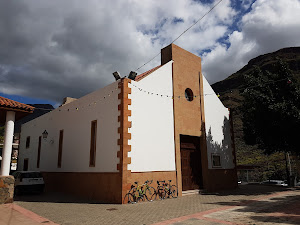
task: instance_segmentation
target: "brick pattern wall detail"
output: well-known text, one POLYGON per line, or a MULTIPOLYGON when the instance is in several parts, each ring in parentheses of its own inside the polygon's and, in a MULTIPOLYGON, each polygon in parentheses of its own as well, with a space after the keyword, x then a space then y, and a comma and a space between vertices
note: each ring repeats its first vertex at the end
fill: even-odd
POLYGON ((129 182, 130 177, 132 172, 128 169, 128 164, 131 164, 131 159, 128 154, 131 150, 131 146, 127 143, 131 138, 131 134, 127 131, 131 126, 131 121, 129 121, 128 117, 131 116, 131 110, 128 109, 128 106, 131 105, 131 100, 128 95, 131 94, 131 89, 128 84, 131 83, 131 80, 126 78, 122 78, 119 84, 121 91, 118 96, 118 99, 120 99, 120 104, 118 105, 118 109, 120 113, 118 120, 120 123, 120 127, 118 128, 118 132, 120 135, 120 139, 118 139, 118 145, 120 146, 120 150, 118 151, 117 156, 120 160, 120 162, 117 166, 117 170, 119 171, 121 178, 121 185, 122 195, 121 204, 125 195, 130 189, 131 184, 129 182))

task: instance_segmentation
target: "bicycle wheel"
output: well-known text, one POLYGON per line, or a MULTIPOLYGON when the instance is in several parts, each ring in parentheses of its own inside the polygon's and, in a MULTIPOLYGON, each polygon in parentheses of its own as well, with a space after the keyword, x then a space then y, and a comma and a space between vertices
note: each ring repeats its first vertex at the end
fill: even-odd
POLYGON ((124 198, 123 203, 126 204, 132 203, 136 203, 135 196, 133 194, 129 193, 127 193, 124 198))
POLYGON ((156 193, 161 200, 165 199, 166 195, 165 191, 163 187, 158 187, 157 192, 158 193, 156 193))
POLYGON ((176 186, 174 185, 171 186, 169 192, 170 190, 170 196, 172 196, 172 198, 177 198, 178 196, 178 190, 176 186))
POLYGON ((146 189, 145 194, 146 199, 149 201, 153 201, 154 199, 151 198, 155 197, 155 193, 156 193, 155 189, 152 187, 148 187, 150 188, 146 189))

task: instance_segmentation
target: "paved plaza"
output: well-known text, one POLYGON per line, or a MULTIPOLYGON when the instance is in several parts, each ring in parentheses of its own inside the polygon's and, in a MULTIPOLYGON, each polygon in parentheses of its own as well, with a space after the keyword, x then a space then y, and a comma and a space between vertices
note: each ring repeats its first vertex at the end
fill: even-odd
POLYGON ((125 205, 107 204, 92 202, 56 193, 46 193, 42 195, 26 195, 18 197, 12 205, 1 206, 0 211, 0 225, 12 224, 12 225, 21 223, 14 223, 15 218, 27 222, 22 224, 31 224, 28 220, 32 218, 32 224, 61 224, 67 225, 84 224, 88 225, 111 224, 128 224, 132 225, 152 224, 161 225, 166 224, 183 225, 209 224, 207 225, 217 224, 300 224, 300 189, 296 188, 292 189, 281 187, 276 187, 257 185, 240 185, 238 189, 216 193, 194 194, 175 199, 171 199, 125 205), (2 218, 3 207, 8 211, 2 218), (14 215, 12 216, 9 221, 9 215, 14 215), (17 211, 21 215, 18 217, 17 211), (16 210, 11 208, 16 207, 16 210))

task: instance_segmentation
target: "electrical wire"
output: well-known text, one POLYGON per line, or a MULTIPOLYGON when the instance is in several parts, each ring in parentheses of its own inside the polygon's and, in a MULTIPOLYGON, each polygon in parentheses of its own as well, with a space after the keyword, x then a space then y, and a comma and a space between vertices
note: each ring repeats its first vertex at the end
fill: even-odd
MULTIPOLYGON (((150 95, 170 98, 173 99, 177 99, 175 98, 181 99, 179 98, 184 98, 187 96, 177 96, 169 95, 158 93, 152 92, 139 87, 133 84, 131 85, 136 88, 140 91, 146 93, 147 93, 150 95)), ((215 93, 205 93, 202 95, 193 95, 194 99, 195 98, 203 96, 217 95, 219 98, 219 94, 214 92, 215 93)), ((263 83, 263 85, 269 84, 271 83, 275 83, 283 81, 289 81, 288 79, 284 78, 282 79, 263 83)), ((262 86, 260 85, 254 85, 256 86, 245 87, 234 89, 236 90, 240 90, 251 89, 262 86)), ((36 108, 35 109, 39 110, 52 111, 56 109, 54 109, 36 108)), ((88 106, 95 105, 101 101, 97 100, 99 101, 95 101, 89 104, 88 106)), ((111 95, 109 94, 104 96, 103 95, 103 100, 108 99, 111 95)), ((65 109, 56 108, 59 110, 57 111, 70 111, 70 109, 65 110, 65 109)), ((77 107, 71 107, 73 108, 77 111, 80 109, 77 107)), ((83 108, 87 108, 85 107, 80 107, 83 108)), ((114 92, 113 90, 112 93, 114 92)))
MULTIPOLYGON (((221 0, 218 2, 209 9, 209 11, 208 11, 194 23, 180 34, 180 35, 173 40, 170 44, 174 43, 176 41, 189 30, 205 17, 207 15, 216 7, 224 0, 221 0)), ((141 66, 136 69, 135 71, 137 71, 149 63, 153 60, 162 53, 160 52, 152 58, 141 66)))

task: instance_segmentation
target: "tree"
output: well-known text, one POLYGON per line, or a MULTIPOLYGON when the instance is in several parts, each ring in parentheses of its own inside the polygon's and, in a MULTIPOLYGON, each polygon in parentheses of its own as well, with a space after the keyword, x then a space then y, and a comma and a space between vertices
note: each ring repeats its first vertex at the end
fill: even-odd
POLYGON ((300 89, 299 85, 294 78, 286 63, 279 60, 269 68, 269 71, 262 71, 260 68, 256 67, 252 73, 248 75, 244 75, 244 79, 246 83, 246 87, 242 93, 244 101, 241 107, 245 143, 253 145, 256 144, 268 154, 279 151, 290 152, 300 155, 299 139, 300 117, 300 89))

